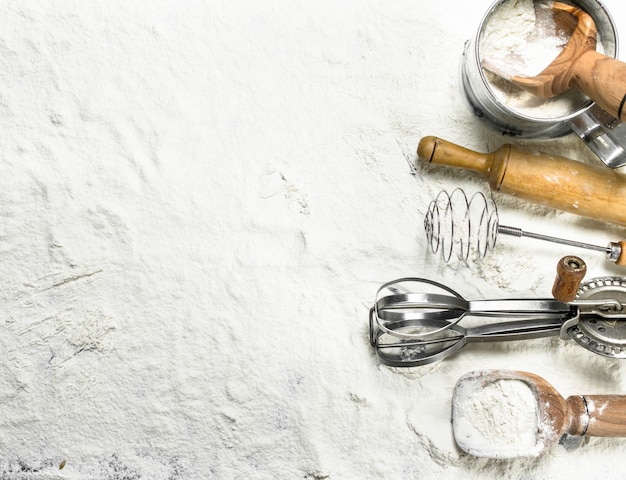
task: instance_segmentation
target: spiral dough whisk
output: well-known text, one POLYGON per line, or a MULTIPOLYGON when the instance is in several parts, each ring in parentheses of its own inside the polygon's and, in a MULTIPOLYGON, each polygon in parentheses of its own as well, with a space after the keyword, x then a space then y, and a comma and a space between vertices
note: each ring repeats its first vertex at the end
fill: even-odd
POLYGON ((520 237, 526 237, 605 253, 608 260, 622 266, 626 266, 626 241, 612 242, 607 246, 599 246, 525 231, 519 228, 500 224, 497 206, 491 198, 487 198, 482 192, 477 192, 470 199, 462 189, 458 188, 449 193, 442 190, 429 205, 424 221, 427 240, 433 253, 441 252, 442 259, 447 263, 454 257, 466 262, 472 254, 481 259, 494 248, 499 234, 520 237))

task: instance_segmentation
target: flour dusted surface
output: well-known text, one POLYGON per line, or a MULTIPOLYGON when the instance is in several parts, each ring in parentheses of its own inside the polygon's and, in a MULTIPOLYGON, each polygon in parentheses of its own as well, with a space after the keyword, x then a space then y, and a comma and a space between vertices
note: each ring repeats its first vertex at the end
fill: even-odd
MULTIPOLYGON (((36 0, 0 4, 0 122, 0 240, 1 258, 0 479, 34 478, 120 480, 229 479, 390 479, 607 477, 621 465, 623 442, 604 439, 572 454, 556 449, 539 462, 514 461, 505 467, 458 453, 449 422, 454 382, 467 371, 488 367, 529 369, 556 383, 562 392, 624 390, 624 368, 571 344, 544 339, 508 345, 471 345, 443 363, 404 371, 381 366, 367 341, 367 313, 379 285, 396 277, 418 274, 448 284, 470 298, 549 294, 561 249, 503 242, 481 265, 444 266, 425 247, 422 219, 433 194, 454 184, 472 191, 485 187, 477 178, 442 170, 409 175, 408 164, 422 135, 435 134, 479 150, 495 146, 504 139, 482 128, 466 107, 459 86, 458 67, 465 40, 472 37, 491 0, 296 2, 172 1, 53 2, 36 0)), ((499 199, 503 217, 514 224, 604 244, 618 233, 499 199)), ((590 161, 580 140, 569 138, 538 145, 590 161)), ((584 257, 591 275, 606 272, 604 258, 584 257)), ((625 17, 623 3, 606 1, 616 19, 625 17)))

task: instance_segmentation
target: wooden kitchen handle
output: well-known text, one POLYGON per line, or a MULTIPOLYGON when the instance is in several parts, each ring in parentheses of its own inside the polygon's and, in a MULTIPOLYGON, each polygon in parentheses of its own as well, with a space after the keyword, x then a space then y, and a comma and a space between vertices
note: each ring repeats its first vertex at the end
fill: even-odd
POLYGON ((568 433, 572 435, 580 435, 606 437, 626 437, 626 395, 578 395, 568 397, 566 400, 571 412, 571 421, 568 433))
POLYGON ((585 262, 581 258, 574 256, 565 256, 559 260, 556 271, 557 271, 556 277, 553 285, 552 292, 554 298, 562 302, 569 302, 575 299, 580 284, 586 273, 587 269, 585 262))
POLYGON ((477 152, 434 136, 426 136, 421 139, 418 146, 417 153, 419 160, 427 164, 443 165, 472 170, 487 175, 492 162, 492 155, 477 152))
POLYGON ((592 50, 588 50, 573 65, 573 73, 571 79, 572 84, 592 99, 603 109, 613 116, 621 120, 626 120, 626 63, 620 61, 592 50))

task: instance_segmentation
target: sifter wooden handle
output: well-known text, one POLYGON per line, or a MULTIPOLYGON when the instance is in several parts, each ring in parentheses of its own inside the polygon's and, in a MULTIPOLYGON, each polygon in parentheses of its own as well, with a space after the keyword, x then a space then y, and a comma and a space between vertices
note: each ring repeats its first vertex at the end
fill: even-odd
POLYGON ((569 302, 575 299, 580 284, 586 273, 587 269, 585 262, 581 258, 574 256, 565 256, 559 260, 556 271, 557 271, 556 277, 553 285, 552 292, 554 298, 562 302, 569 302))
POLYGON ((621 120, 626 120, 626 63, 620 61, 599 53, 594 50, 590 50, 577 59, 573 66, 572 84, 592 99, 602 108, 613 116, 621 120))
POLYGON ((574 435, 581 435, 605 437, 626 437, 626 396, 622 395, 580 395, 576 396, 570 396, 566 400, 571 412, 571 421, 568 433, 574 435))

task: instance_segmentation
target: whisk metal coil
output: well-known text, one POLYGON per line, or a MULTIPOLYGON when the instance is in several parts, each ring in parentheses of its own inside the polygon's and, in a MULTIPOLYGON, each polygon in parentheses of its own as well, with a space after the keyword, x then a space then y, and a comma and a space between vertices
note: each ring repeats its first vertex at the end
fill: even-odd
POLYGON ((459 260, 467 260, 471 252, 475 252, 481 260, 495 246, 498 233, 499 221, 497 207, 494 201, 487 198, 482 192, 477 192, 469 200, 463 189, 457 188, 450 194, 442 190, 430 204, 424 220, 424 224, 427 240, 433 253, 441 252, 442 257, 445 262, 449 262, 455 252, 459 260))

